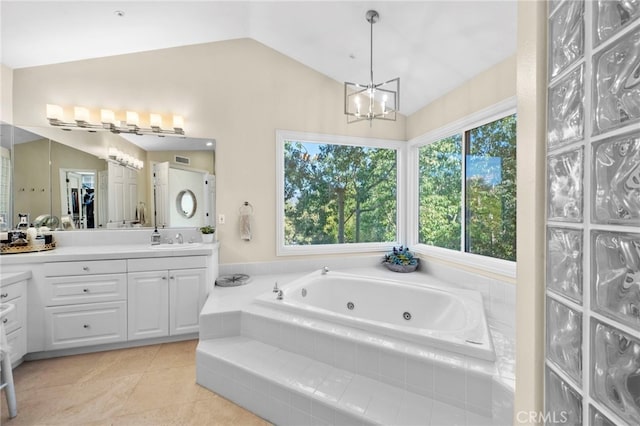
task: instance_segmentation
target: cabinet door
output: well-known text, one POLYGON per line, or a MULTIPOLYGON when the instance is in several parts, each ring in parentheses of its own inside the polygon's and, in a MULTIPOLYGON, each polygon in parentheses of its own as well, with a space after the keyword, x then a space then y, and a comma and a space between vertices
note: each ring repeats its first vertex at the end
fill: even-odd
POLYGON ((204 301, 205 279, 206 273, 206 269, 191 269, 187 270, 175 270, 169 271, 170 283, 170 335, 198 332, 199 316, 200 310, 204 301))
POLYGON ((137 272, 128 274, 128 340, 133 340, 165 336, 169 335, 169 293, 167 271, 154 271, 152 272, 137 272))

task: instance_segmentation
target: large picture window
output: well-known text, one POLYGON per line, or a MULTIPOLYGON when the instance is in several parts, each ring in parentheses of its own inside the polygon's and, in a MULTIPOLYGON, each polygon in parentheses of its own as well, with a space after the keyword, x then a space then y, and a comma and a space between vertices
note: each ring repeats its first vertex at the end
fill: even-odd
POLYGON ((280 134, 278 159, 282 162, 282 174, 279 178, 281 187, 279 191, 281 219, 280 237, 282 241, 280 249, 281 254, 307 252, 353 251, 380 250, 398 242, 399 155, 398 148, 387 146, 395 144, 387 141, 384 146, 368 140, 357 140, 345 138, 349 143, 338 137, 316 137, 312 135, 280 134))
POLYGON ((447 136, 417 147, 418 175, 418 244, 437 247, 514 262, 516 258, 516 115, 512 114, 478 125, 463 126, 447 136))

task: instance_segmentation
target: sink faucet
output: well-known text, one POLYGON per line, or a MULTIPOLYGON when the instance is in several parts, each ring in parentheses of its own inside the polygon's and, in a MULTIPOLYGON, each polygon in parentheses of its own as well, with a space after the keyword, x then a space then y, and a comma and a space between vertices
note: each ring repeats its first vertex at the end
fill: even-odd
POLYGON ((181 233, 177 233, 176 237, 175 237, 178 244, 183 244, 184 240, 183 241, 183 237, 181 233))

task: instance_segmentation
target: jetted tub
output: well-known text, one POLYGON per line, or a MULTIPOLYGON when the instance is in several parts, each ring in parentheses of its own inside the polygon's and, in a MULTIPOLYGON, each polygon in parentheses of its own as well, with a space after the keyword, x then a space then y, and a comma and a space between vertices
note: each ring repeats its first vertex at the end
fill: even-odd
POLYGON ((282 299, 278 300, 276 294, 272 292, 259 296, 257 302, 271 307, 328 321, 468 356, 493 361, 495 356, 485 316, 482 298, 479 292, 459 289, 444 290, 427 284, 418 284, 386 279, 356 275, 332 271, 325 273, 319 270, 298 279, 282 287, 282 299))

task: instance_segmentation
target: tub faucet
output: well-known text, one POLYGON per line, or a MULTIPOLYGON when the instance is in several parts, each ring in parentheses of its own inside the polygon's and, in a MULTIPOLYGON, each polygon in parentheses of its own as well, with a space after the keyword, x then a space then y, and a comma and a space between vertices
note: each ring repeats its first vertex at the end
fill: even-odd
POLYGON ((326 266, 322 269, 322 273, 321 271, 322 275, 328 274, 327 273, 329 272, 329 268, 326 266))
POLYGON ((283 300, 283 292, 282 290, 278 290, 277 297, 276 299, 279 300, 283 300))
POLYGON ((277 281, 276 281, 272 291, 275 293, 279 292, 278 284, 277 281))
POLYGON ((184 242, 183 237, 181 233, 177 233, 176 237, 175 237, 178 244, 183 244, 184 242))

